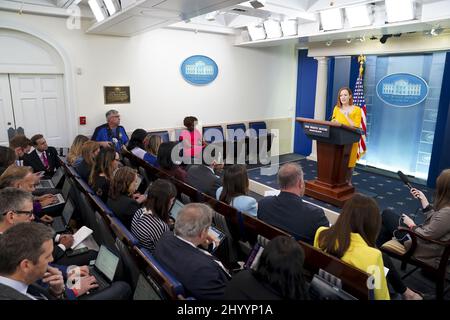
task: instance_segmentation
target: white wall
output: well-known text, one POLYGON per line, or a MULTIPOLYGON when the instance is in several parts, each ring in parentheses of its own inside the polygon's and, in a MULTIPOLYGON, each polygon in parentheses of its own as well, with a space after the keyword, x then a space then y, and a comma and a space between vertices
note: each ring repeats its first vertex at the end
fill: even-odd
MULTIPOLYGON (((70 30, 65 27, 66 19, 0 12, 0 27, 4 23, 21 26, 34 30, 56 43, 65 51, 72 68, 74 80, 73 85, 76 117, 87 116, 87 126, 76 126, 79 133, 90 134, 96 126, 104 122, 104 113, 113 106, 122 113, 122 123, 128 131, 138 127, 153 129, 181 126, 184 115, 196 115, 204 125, 209 124, 250 120, 293 117, 295 108, 297 62, 296 51, 292 45, 261 49, 241 48, 232 46, 233 38, 228 36, 164 29, 157 30, 131 38, 110 37, 87 35, 81 30, 70 30), (216 61, 220 73, 214 82, 206 86, 197 87, 189 84, 182 79, 179 69, 183 59, 196 54, 207 55, 216 61), (121 105, 103 105, 103 89, 105 85, 129 85, 131 90, 131 104, 121 105), (82 72, 81 76, 75 73, 78 67, 82 72)), ((72 120, 77 123, 78 118, 72 120)))

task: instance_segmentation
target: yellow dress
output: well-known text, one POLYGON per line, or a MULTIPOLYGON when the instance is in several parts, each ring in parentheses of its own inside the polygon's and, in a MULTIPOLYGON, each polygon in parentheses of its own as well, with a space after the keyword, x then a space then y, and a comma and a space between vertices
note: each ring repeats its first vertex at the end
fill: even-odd
MULTIPOLYGON (((357 106, 355 106, 351 112, 350 111, 349 117, 353 122, 354 123, 354 127, 359 128, 361 124, 361 108, 357 106)), ((352 126, 350 124, 343 113, 339 107, 335 106, 333 111, 332 120, 336 120, 338 122, 348 126, 352 126)), ((356 161, 357 159, 358 143, 354 143, 351 150, 348 167, 351 168, 355 167, 356 161)))
MULTIPOLYGON (((390 300, 390 297, 384 270, 384 265, 381 251, 375 248, 368 246, 362 237, 357 233, 351 233, 351 238, 349 247, 341 259, 343 261, 363 271, 373 275, 375 280, 374 283, 374 292, 375 300, 390 300)), ((325 227, 320 227, 316 232, 314 243, 314 247, 319 248, 318 241, 318 235, 324 230, 329 229, 325 227)))

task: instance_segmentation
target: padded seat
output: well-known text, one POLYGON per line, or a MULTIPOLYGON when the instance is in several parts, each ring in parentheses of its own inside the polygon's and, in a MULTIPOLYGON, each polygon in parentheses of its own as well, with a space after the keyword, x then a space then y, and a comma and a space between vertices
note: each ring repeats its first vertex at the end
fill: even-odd
POLYGON ((381 246, 381 249, 400 255, 404 255, 406 253, 406 249, 403 244, 402 244, 398 241, 394 239, 389 241, 388 241, 381 246))

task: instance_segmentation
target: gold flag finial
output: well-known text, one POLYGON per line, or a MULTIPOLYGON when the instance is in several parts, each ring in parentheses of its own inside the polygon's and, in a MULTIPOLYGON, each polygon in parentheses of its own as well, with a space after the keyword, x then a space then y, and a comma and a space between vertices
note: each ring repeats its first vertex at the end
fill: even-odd
POLYGON ((359 76, 362 76, 364 68, 363 67, 364 64, 366 60, 366 57, 364 55, 360 54, 358 57, 358 61, 360 65, 359 72, 359 76))

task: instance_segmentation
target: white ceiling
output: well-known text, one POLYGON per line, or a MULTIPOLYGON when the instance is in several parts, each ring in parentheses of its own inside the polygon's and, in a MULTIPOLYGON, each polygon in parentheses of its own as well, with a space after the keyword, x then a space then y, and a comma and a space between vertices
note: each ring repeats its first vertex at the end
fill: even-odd
MULTIPOLYGON (((163 27, 194 30, 225 34, 231 34, 236 36, 236 43, 245 46, 268 46, 280 44, 287 41, 294 42, 310 42, 343 39, 368 38, 390 33, 429 32, 433 27, 450 28, 450 0, 416 0, 416 19, 407 22, 385 24, 384 0, 259 0, 264 6, 257 9, 253 8, 249 3, 241 0, 122 0, 122 10, 100 22, 96 22, 87 4, 87 0, 82 0, 80 4, 82 17, 93 21, 86 33, 120 36, 131 36, 163 27), (350 28, 345 25, 343 29, 325 32, 320 29, 319 11, 331 8, 341 8, 362 4, 371 4, 374 9, 374 22, 368 27, 350 28), (268 18, 280 21, 287 19, 295 19, 298 24, 298 32, 296 36, 250 41, 246 33, 248 24, 260 24, 268 18)), ((66 8, 77 0, 0 0, 0 10, 19 11, 52 16, 68 16, 66 8)))

